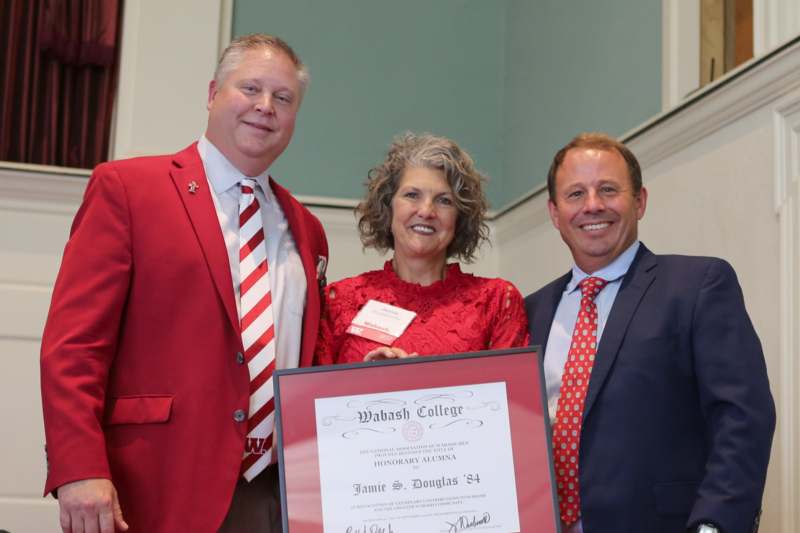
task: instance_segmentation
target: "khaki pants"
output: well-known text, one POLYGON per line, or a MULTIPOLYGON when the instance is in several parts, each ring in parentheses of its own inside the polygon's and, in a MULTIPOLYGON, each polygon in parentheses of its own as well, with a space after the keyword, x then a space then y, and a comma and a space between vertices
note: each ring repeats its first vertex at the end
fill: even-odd
POLYGON ((237 484, 229 511, 219 531, 221 533, 282 533, 281 512, 278 466, 274 464, 269 466, 250 483, 241 478, 237 484))

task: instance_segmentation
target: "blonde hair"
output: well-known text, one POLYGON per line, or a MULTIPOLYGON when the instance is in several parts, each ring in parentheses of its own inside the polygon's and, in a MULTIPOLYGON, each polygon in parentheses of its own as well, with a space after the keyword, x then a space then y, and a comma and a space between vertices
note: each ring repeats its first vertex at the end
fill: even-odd
POLYGON ((232 40, 222 53, 214 74, 214 79, 218 86, 222 84, 231 71, 235 70, 246 52, 253 49, 267 48, 284 53, 296 67, 298 80, 300 84, 301 93, 305 93, 310 80, 310 75, 308 69, 288 43, 276 36, 260 33, 256 33, 238 37, 232 40))

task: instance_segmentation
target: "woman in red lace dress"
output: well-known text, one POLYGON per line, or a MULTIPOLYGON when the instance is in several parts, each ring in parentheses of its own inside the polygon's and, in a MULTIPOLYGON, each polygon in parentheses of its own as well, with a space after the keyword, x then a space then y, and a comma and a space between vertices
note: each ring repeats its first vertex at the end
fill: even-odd
POLYGON ((471 157, 451 140, 427 134, 417 135, 407 133, 394 141, 383 163, 369 171, 366 198, 358 205, 359 229, 364 246, 384 251, 393 249, 393 257, 383 268, 339 281, 327 286, 315 358, 317 364, 344 363, 386 358, 455 353, 528 345, 527 322, 522 296, 510 282, 497 278, 485 278, 463 273, 457 263, 447 263, 448 257, 470 262, 489 233, 485 220, 487 205, 482 186, 486 178, 475 169, 471 157), (417 313, 401 335, 389 346, 346 332, 357 313, 369 299, 417 313))

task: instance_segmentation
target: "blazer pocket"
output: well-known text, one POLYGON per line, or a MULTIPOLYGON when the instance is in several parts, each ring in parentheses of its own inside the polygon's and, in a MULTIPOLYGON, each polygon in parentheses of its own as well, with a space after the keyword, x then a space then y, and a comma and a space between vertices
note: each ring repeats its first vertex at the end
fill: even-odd
POLYGON ((145 395, 143 396, 130 396, 113 398, 110 403, 105 422, 109 425, 132 424, 163 423, 170 419, 173 400, 173 395, 145 395))
POLYGON ((690 482, 671 482, 656 484, 653 488, 656 506, 656 511, 661 515, 688 515, 692 508, 697 497, 697 492, 698 484, 690 482))

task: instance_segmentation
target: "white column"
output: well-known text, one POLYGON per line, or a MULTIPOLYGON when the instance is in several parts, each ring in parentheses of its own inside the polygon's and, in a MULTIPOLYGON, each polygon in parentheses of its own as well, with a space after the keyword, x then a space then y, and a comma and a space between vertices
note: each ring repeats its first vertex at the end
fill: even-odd
POLYGON ((700 41, 700 9, 699 0, 662 0, 662 110, 668 110, 682 101, 686 95, 699 87, 700 81, 699 73, 700 41))
POLYGON ((230 34, 232 0, 138 0, 125 2, 123 20, 119 83, 110 156, 114 159, 150 154, 167 153, 177 151, 199 137, 205 131, 207 91, 221 48, 227 44, 230 34))
POLYGON ((781 45, 800 34, 800 3, 796 0, 753 0, 754 34, 754 56, 758 57, 781 45))

